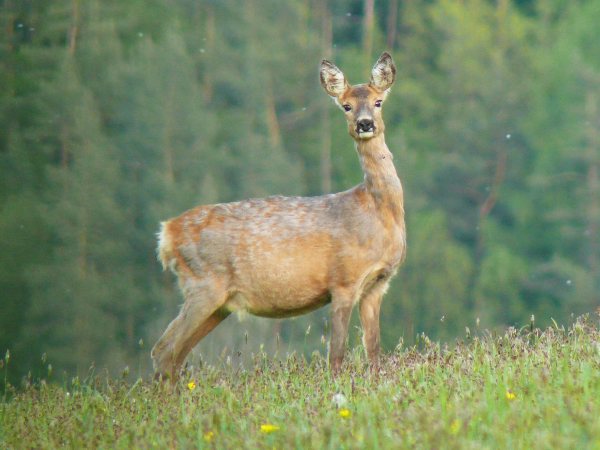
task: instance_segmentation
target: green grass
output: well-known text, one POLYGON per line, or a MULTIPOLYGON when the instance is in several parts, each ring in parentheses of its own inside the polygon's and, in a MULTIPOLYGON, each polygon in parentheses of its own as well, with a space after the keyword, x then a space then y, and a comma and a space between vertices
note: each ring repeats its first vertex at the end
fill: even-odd
POLYGON ((275 361, 259 354, 247 369, 208 366, 188 374, 174 390, 167 384, 139 380, 135 384, 96 375, 81 381, 75 379, 63 386, 41 381, 7 392, 0 409, 0 448, 278 448, 578 448, 600 448, 600 334, 597 321, 588 318, 579 320, 569 329, 555 327, 544 330, 508 330, 502 335, 486 334, 446 347, 422 337, 418 347, 400 349, 384 357, 379 374, 369 372, 359 348, 350 354, 344 372, 333 379, 322 356, 316 355, 309 360, 293 355, 283 361, 275 361), (343 413, 333 399, 340 393, 346 400, 343 413), (279 427, 268 434, 260 430, 265 423, 279 427), (196 388, 187 387, 193 380, 196 388))

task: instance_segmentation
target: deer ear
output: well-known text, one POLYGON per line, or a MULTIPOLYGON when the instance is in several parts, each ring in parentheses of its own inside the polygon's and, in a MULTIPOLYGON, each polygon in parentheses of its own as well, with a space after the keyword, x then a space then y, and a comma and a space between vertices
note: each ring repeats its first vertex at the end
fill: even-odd
POLYGON ((320 67, 320 78, 321 84, 327 93, 331 96, 336 98, 343 94, 349 86, 341 70, 327 60, 322 60, 320 67))
POLYGON ((379 57, 372 70, 370 82, 369 85, 382 92, 387 91, 391 87, 395 80, 396 70, 394 63, 390 54, 385 52, 379 57))

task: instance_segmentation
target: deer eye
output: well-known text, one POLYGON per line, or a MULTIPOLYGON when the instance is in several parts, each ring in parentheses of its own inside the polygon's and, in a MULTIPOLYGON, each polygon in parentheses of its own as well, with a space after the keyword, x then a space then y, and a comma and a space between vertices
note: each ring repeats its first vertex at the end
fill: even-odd
POLYGON ((351 105, 347 104, 344 104, 343 107, 343 109, 347 112, 351 111, 352 108, 351 105))
POLYGON ((382 100, 378 100, 375 102, 375 106, 377 107, 381 107, 382 103, 382 100))

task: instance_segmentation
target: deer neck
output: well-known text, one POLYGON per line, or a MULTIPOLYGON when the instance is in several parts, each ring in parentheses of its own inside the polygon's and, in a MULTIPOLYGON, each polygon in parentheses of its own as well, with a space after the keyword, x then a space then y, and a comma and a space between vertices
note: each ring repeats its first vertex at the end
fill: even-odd
POLYGON ((356 147, 364 175, 364 184, 365 189, 373 198, 378 205, 391 208, 392 212, 398 214, 402 211, 403 217, 403 193, 402 186, 393 163, 393 156, 385 142, 384 135, 382 134, 367 140, 360 140, 356 142, 356 147))

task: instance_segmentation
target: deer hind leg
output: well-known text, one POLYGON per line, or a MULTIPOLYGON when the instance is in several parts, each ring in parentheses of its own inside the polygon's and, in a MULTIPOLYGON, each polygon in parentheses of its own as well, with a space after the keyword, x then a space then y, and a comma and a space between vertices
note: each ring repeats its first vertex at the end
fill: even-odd
POLYGON ((182 365, 186 357, 199 341, 211 332, 217 326, 230 315, 230 312, 218 310, 212 314, 199 326, 188 340, 184 342, 180 351, 179 354, 175 355, 175 365, 178 369, 182 365))
POLYGON ((185 299, 184 303, 178 315, 170 324, 154 346, 151 353, 156 374, 171 377, 173 381, 177 378, 179 370, 187 355, 197 343, 230 314, 220 310, 226 301, 228 294, 222 282, 212 277, 205 277, 201 279, 195 279, 179 280, 185 299))

